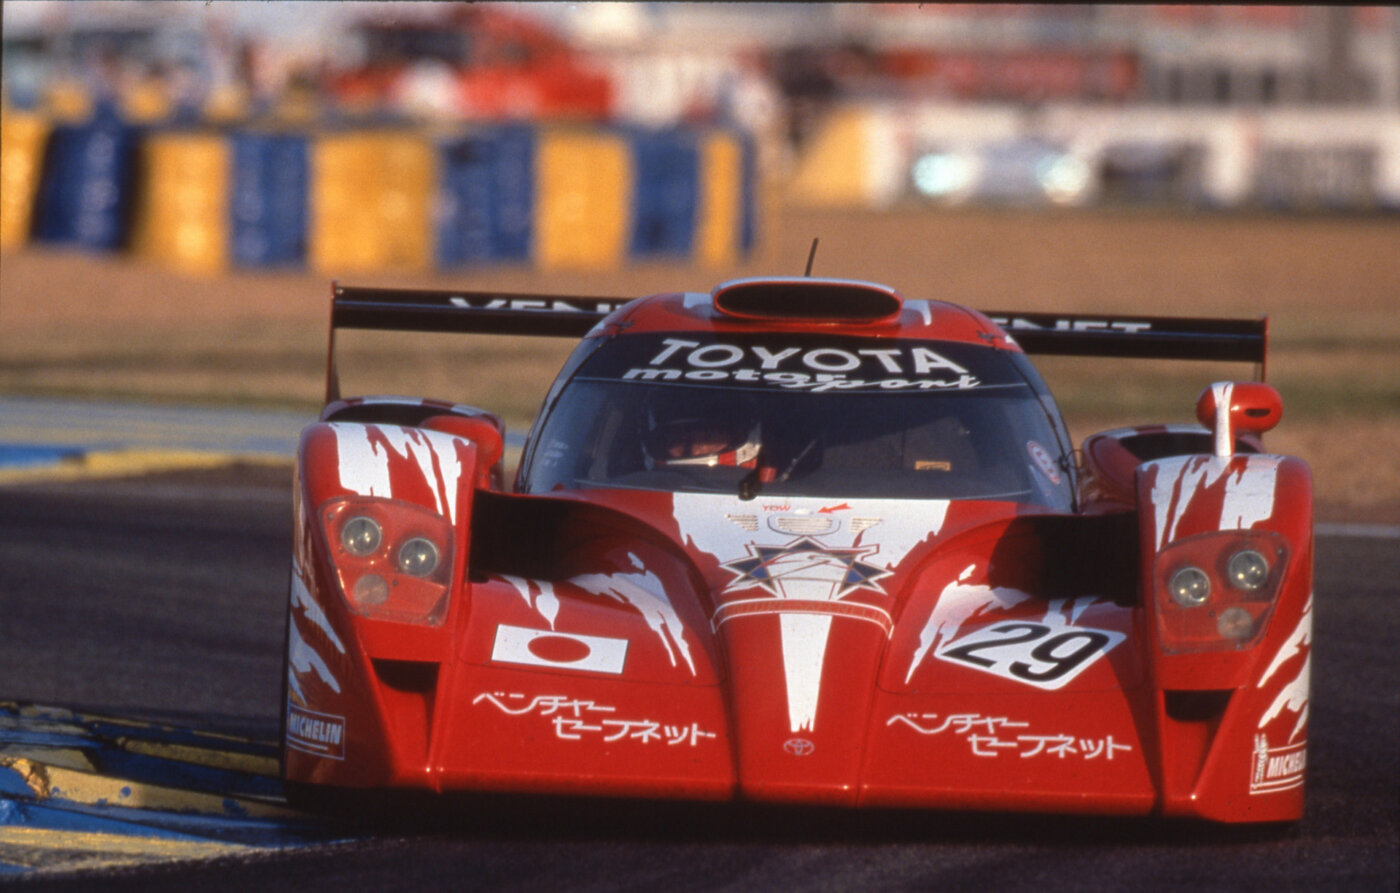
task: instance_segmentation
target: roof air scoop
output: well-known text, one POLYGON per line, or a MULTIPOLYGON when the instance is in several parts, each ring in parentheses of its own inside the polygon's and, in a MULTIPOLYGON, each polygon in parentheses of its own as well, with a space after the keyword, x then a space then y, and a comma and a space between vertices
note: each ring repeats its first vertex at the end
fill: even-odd
POLYGON ((715 310, 730 317, 752 320, 858 324, 869 324, 894 321, 902 307, 902 298, 889 287, 867 282, 803 277, 799 278, 737 280, 719 285, 712 294, 715 310))

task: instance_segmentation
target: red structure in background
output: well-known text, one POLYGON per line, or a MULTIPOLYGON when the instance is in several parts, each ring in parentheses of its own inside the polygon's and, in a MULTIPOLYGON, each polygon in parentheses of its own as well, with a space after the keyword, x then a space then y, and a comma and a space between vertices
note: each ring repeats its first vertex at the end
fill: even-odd
POLYGON ((881 69, 895 82, 931 90, 950 97, 964 99, 1127 99, 1134 95, 1139 83, 1139 67, 1135 54, 1127 51, 1103 52, 1040 51, 1000 52, 948 52, 898 48, 883 55, 881 69))
POLYGON ((351 67, 332 67, 325 82, 333 98, 352 107, 403 110, 429 94, 434 108, 462 118, 505 119, 555 117, 598 119, 612 115, 614 87, 608 74, 560 37, 531 18, 484 6, 453 4, 431 18, 380 17, 368 19, 353 29, 358 51, 351 67))

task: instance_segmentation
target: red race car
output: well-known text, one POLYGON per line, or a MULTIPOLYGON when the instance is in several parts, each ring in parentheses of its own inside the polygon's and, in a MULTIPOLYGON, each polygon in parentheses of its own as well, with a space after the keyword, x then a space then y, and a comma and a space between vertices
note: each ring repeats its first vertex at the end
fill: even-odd
POLYGON ((328 404, 299 442, 287 655, 284 774, 292 800, 348 789, 511 792, 844 805, 1202 817, 1225 822, 1296 821, 1303 810, 1311 635, 1312 522, 1310 472, 1302 460, 1264 453, 1259 438, 1282 414, 1277 392, 1261 382, 1218 383, 1199 396, 1196 425, 1134 427, 1095 434, 1075 453, 1054 401, 1026 352, 1264 362, 1266 321, 983 313, 864 282, 799 277, 734 280, 708 293, 670 293, 634 300, 334 287, 328 404), (582 338, 542 405, 512 487, 502 484, 503 425, 493 414, 453 403, 394 397, 339 398, 333 334, 343 328, 534 334, 582 338))

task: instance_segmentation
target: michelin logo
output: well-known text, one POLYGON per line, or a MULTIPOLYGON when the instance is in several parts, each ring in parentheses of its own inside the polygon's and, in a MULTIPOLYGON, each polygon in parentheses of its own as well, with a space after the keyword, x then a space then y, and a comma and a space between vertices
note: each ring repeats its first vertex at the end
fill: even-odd
POLYGON ((344 744, 345 722, 343 717, 306 710, 290 703, 287 710, 286 743, 289 748, 319 756, 339 760, 344 760, 344 744))
POLYGON ((1260 734, 1255 737, 1254 770, 1251 777, 1250 794, 1263 794, 1292 789, 1302 785, 1306 763, 1306 742, 1271 748, 1265 735, 1260 734))

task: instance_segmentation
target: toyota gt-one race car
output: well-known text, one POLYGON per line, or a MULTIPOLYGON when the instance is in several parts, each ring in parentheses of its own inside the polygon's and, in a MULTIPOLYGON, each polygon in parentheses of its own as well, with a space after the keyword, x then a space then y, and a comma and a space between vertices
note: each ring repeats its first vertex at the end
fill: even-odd
POLYGON ((1264 453, 1260 437, 1282 414, 1277 392, 1259 381, 1216 383, 1199 395, 1196 425, 1139 426, 1092 435, 1076 453, 1052 397, 1025 352, 1252 361, 1263 375, 1265 321, 983 313, 935 300, 908 300, 878 284, 810 277, 730 281, 709 293, 667 293, 633 301, 334 287, 328 403, 299 442, 286 684, 284 774, 292 799, 352 789, 505 792, 928 808, 1184 816, 1231 822, 1295 821, 1302 813, 1309 688, 1313 544, 1309 469, 1300 459, 1264 453), (514 484, 502 481, 503 425, 492 413, 448 402, 383 396, 340 398, 333 338, 343 328, 581 336, 527 436, 514 484))

